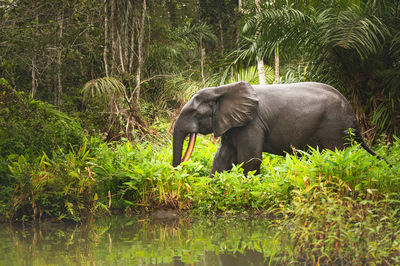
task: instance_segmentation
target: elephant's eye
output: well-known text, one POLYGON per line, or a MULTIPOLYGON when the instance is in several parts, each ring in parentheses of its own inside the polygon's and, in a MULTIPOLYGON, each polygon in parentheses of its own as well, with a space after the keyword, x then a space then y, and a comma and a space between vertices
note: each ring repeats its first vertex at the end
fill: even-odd
POLYGON ((212 107, 207 103, 208 104, 203 104, 199 105, 199 107, 197 109, 197 113, 201 116, 208 116, 212 114, 212 107))

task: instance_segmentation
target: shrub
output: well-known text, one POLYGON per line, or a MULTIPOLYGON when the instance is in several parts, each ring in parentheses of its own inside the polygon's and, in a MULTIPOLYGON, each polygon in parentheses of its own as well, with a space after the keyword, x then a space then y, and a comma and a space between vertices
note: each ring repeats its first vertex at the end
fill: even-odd
MULTIPOLYGON (((78 148, 84 143, 85 137, 82 129, 76 121, 59 111, 53 106, 37 100, 29 100, 23 93, 19 93, 8 84, 6 80, 0 78, 0 188, 0 212, 3 212, 9 208, 10 200, 18 187, 16 177, 9 172, 8 164, 18 161, 32 172, 37 165, 35 161, 40 160, 43 154, 51 158, 54 152, 68 151, 73 147, 78 148)), ((25 178, 31 178, 27 172, 25 178)))
POLYGON ((84 143, 84 136, 83 131, 79 124, 73 119, 56 109, 52 105, 36 100, 30 100, 24 96, 24 94, 18 92, 9 86, 5 80, 1 80, 0 85, 0 156, 4 158, 12 154, 24 155, 27 158, 33 158, 44 153, 51 155, 53 151, 59 148, 63 150, 69 150, 70 146, 78 147, 84 143))
POLYGON ((28 162, 23 155, 20 156, 10 164, 10 170, 15 182, 15 189, 11 199, 10 210, 4 214, 10 219, 17 220, 34 220, 39 219, 43 216, 60 220, 72 220, 76 222, 90 221, 90 220, 96 212, 103 210, 107 211, 107 207, 101 203, 97 192, 94 187, 97 181, 94 177, 93 166, 85 143, 83 146, 76 150, 73 149, 66 153, 61 152, 57 154, 53 154, 53 159, 49 159, 46 154, 37 158, 32 162, 28 162))

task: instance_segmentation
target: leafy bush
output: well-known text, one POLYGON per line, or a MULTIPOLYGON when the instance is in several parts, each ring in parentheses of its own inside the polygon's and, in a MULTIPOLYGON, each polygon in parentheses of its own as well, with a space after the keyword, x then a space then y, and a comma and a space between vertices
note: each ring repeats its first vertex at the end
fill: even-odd
POLYGON ((11 173, 15 181, 16 185, 11 201, 11 211, 4 213, 10 219, 22 220, 39 219, 43 216, 60 220, 72 220, 78 222, 90 220, 94 213, 103 210, 107 211, 107 207, 99 201, 99 197, 94 187, 96 181, 94 178, 93 165, 85 144, 79 150, 71 150, 67 153, 53 154, 53 158, 51 161, 45 154, 32 162, 28 162, 23 155, 19 156, 10 166, 11 173))
MULTIPOLYGON (((36 171, 37 162, 45 154, 51 158, 54 152, 68 151, 72 147, 79 147, 83 144, 85 139, 83 131, 78 123, 50 105, 43 102, 26 98, 23 93, 20 93, 10 87, 6 80, 0 78, 0 184, 1 188, 0 193, 0 212, 3 212, 9 208, 10 200, 18 186, 14 175, 9 172, 8 164, 18 161, 25 170, 25 179, 19 180, 24 182, 31 177, 28 172, 36 171)), ((28 192, 31 188, 26 188, 28 192)))
POLYGON ((84 134, 79 124, 71 118, 59 111, 49 104, 36 100, 29 100, 23 94, 18 92, 9 86, 4 79, 0 83, 0 156, 5 158, 12 154, 24 155, 26 157, 33 158, 44 153, 51 155, 53 151, 59 148, 63 150, 69 150, 70 146, 78 147, 84 143, 84 134))
MULTIPOLYGON (((93 163, 99 190, 103 191, 103 195, 110 195, 108 199, 114 208, 123 209, 127 208, 135 210, 140 209, 149 209, 161 206, 184 209, 188 207, 189 202, 185 200, 188 188, 188 180, 190 176, 186 171, 181 171, 172 168, 170 160, 170 148, 161 149, 152 144, 146 143, 138 144, 127 141, 117 146, 102 144, 97 146, 94 144, 93 156, 95 157, 93 163)), ((93 137, 90 141, 97 142, 93 137)))

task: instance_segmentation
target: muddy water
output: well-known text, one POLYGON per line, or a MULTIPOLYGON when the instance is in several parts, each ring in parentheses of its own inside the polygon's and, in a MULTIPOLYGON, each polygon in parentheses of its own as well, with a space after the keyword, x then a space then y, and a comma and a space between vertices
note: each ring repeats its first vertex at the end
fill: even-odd
POLYGON ((99 220, 89 226, 80 226, 56 223, 44 223, 34 226, 30 225, 14 226, 2 225, 0 229, 0 265, 266 265, 280 263, 277 255, 276 234, 271 230, 267 219, 236 217, 178 217, 174 215, 162 214, 143 217, 111 217, 99 220))

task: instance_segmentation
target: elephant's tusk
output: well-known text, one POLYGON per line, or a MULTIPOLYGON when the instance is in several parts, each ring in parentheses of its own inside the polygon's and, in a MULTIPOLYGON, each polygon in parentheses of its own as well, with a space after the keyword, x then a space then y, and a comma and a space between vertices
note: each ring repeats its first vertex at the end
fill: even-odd
POLYGON ((196 140, 196 133, 191 133, 189 143, 186 151, 182 159, 182 162, 184 162, 188 161, 194 149, 195 144, 196 140))

